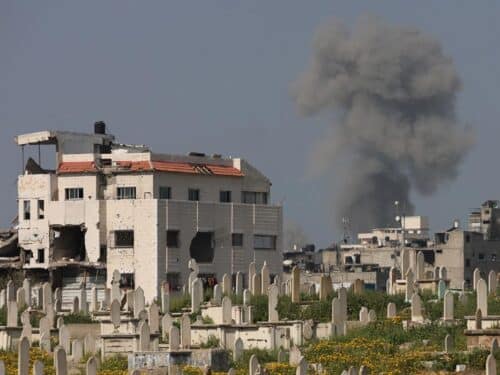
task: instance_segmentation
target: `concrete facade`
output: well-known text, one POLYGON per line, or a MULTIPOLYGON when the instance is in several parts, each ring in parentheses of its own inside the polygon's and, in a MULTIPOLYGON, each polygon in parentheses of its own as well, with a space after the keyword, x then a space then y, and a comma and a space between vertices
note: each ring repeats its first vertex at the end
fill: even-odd
POLYGON ((161 284, 168 280, 172 288, 179 289, 186 282, 189 272, 187 265, 189 258, 196 259, 202 276, 215 278, 220 281, 223 274, 247 273, 248 264, 253 260, 260 268, 266 260, 272 275, 280 273, 282 258, 282 206, 270 204, 270 180, 243 159, 224 158, 219 155, 207 156, 201 154, 179 155, 154 154, 144 146, 133 146, 114 143, 114 136, 107 134, 84 134, 48 131, 17 136, 16 141, 20 146, 44 144, 56 145, 57 170, 53 171, 27 167, 18 180, 19 224, 19 242, 25 269, 49 271, 68 263, 103 268, 107 271, 107 283, 109 288, 112 273, 115 269, 128 276, 134 285, 143 287, 148 302, 158 296, 161 284))

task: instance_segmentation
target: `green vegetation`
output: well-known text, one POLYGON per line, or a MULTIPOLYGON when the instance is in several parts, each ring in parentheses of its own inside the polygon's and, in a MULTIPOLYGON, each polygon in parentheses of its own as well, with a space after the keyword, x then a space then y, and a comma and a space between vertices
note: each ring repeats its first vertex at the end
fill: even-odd
POLYGON ((72 313, 68 315, 65 315, 63 318, 65 324, 84 324, 95 323, 97 322, 93 320, 91 316, 86 314, 80 313, 72 313))
POLYGON ((171 297, 170 302, 170 311, 171 313, 182 312, 182 309, 189 307, 191 303, 191 298, 189 294, 182 294, 182 295, 171 297))

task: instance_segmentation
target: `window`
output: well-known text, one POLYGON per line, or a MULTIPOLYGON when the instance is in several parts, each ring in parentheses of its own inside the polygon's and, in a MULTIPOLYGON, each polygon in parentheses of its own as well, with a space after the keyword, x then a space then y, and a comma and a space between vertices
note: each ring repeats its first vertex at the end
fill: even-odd
POLYGON ((44 200, 38 200, 38 219, 44 219, 44 200))
POLYGON ((38 249, 37 256, 37 263, 43 263, 45 262, 44 249, 38 249))
POLYGON ((136 187, 118 187, 117 190, 117 199, 136 199, 136 187))
POLYGON ((198 189, 189 189, 188 192, 188 200, 193 201, 199 201, 200 199, 200 190, 198 189))
POLYGON ((232 202, 231 195, 231 191, 220 191, 220 202, 227 203, 232 202))
POLYGON ((465 259, 465 265, 466 267, 470 267, 470 259, 465 259))
POLYGON ((159 199, 171 199, 171 188, 166 186, 160 186, 159 191, 159 199))
POLYGON ((176 248, 180 247, 179 244, 180 244, 179 237, 179 233, 181 233, 177 230, 167 230, 167 247, 176 248))
POLYGON ((497 257, 496 254, 491 254, 490 257, 491 261, 496 261, 497 257))
POLYGON ((478 256, 479 260, 484 260, 484 254, 483 253, 479 253, 478 256))
POLYGON ((101 245, 100 248, 99 258, 98 261, 101 262, 106 262, 107 260, 107 247, 105 245, 101 245))
POLYGON ((276 236, 272 235, 254 235, 254 249, 271 250, 275 250, 276 248, 276 236))
POLYGON ((253 192, 243 191, 242 194, 242 203, 251 204, 267 204, 268 202, 268 193, 266 192, 253 192))
POLYGON ((232 246, 235 247, 242 247, 243 245, 243 234, 241 233, 233 233, 232 236, 232 246))
POLYGON ((26 220, 30 220, 30 201, 28 200, 24 200, 23 203, 23 219, 26 220))
POLYGON ((134 231, 132 230, 119 230, 114 232, 115 246, 116 247, 133 247, 134 245, 134 231))
POLYGON ((65 191, 65 200, 79 200, 83 199, 84 193, 84 189, 82 188, 66 188, 65 191))

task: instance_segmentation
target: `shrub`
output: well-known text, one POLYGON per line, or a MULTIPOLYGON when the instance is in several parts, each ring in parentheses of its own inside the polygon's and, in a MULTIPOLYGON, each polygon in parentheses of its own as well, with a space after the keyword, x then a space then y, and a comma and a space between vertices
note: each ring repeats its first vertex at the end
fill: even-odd
POLYGON ((70 313, 72 314, 66 315, 63 318, 65 324, 83 324, 94 323, 97 321, 94 321, 90 315, 81 313, 70 313))

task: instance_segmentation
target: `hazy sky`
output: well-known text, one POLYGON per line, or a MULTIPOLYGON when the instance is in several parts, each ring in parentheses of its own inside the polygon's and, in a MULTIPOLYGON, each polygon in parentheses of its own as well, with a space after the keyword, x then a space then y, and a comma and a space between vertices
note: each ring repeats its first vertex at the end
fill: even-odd
POLYGON ((331 202, 332 177, 310 178, 311 152, 330 126, 328 117, 305 119, 299 116, 290 96, 290 85, 305 68, 310 57, 312 37, 318 26, 335 16, 349 25, 365 14, 374 14, 391 23, 419 28, 441 41, 446 54, 453 58, 463 83, 457 107, 460 119, 475 129, 478 142, 462 166, 460 177, 431 197, 414 196, 417 212, 430 216, 433 229, 446 228, 455 217, 465 221, 467 212, 485 200, 500 198, 497 153, 500 130, 499 123, 500 51, 498 47, 500 6, 494 1, 344 1, 155 1, 88 1, 72 2, 2 0, 0 6, 0 166, 3 171, 0 226, 6 227, 16 214, 16 178, 21 168, 21 153, 12 140, 16 134, 47 129, 91 131, 95 120, 105 120, 109 130, 125 143, 144 143, 157 151, 175 153, 198 151, 244 157, 264 172, 273 182, 273 201, 284 201, 285 218, 301 225, 312 240, 322 247, 337 239, 341 232, 333 218, 331 202))

